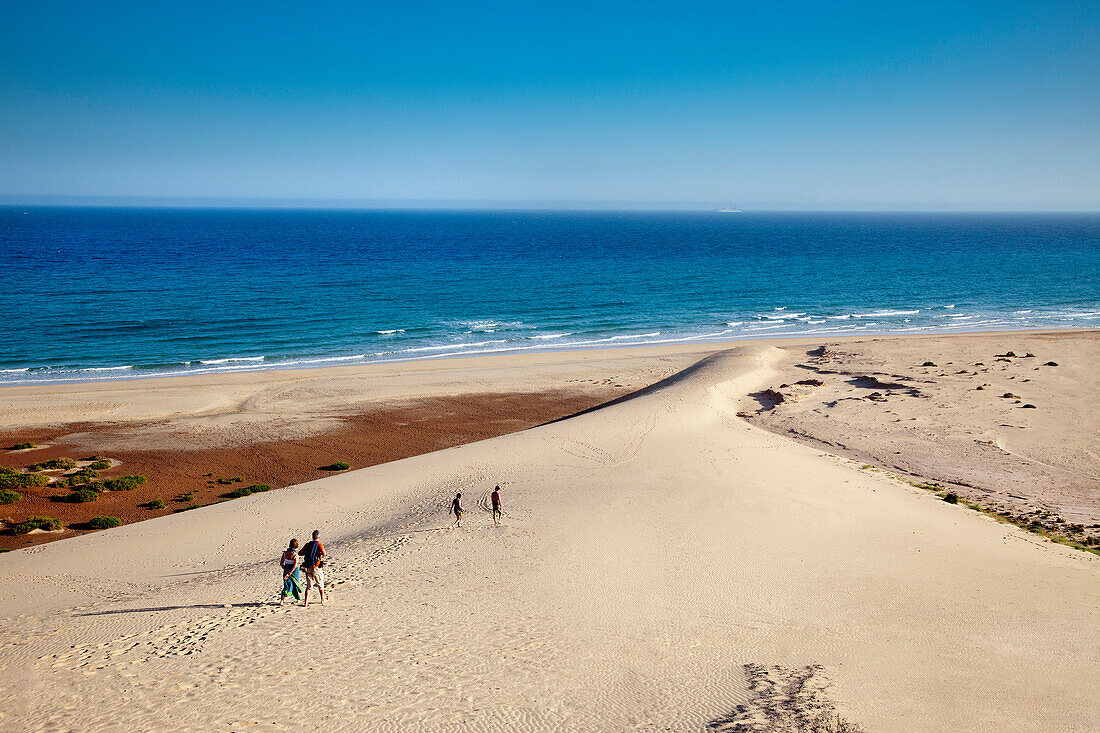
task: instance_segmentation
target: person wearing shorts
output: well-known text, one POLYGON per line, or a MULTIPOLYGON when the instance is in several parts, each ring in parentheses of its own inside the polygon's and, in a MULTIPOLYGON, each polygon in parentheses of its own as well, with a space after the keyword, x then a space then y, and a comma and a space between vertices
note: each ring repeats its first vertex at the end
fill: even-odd
POLYGON ((451 512, 455 517, 455 521, 452 526, 457 527, 461 527, 461 518, 464 511, 461 506, 460 500, 461 498, 461 493, 457 493, 452 502, 451 508, 451 512))
POLYGON ((323 581, 323 559, 326 553, 323 545, 319 540, 319 530, 314 530, 312 534, 312 540, 306 543, 298 553, 303 559, 301 565, 305 573, 306 583, 303 605, 308 608, 310 589, 316 586, 320 603, 325 604, 325 597, 323 581))

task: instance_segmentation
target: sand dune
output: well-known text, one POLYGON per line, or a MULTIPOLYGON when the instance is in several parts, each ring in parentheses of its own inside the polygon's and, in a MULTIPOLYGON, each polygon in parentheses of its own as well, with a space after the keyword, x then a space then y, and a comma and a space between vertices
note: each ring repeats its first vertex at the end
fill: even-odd
POLYGON ((686 730, 781 730, 828 708, 871 731, 1094 730, 1100 727, 1100 558, 1047 542, 889 478, 751 426, 736 415, 776 376, 784 354, 773 346, 753 346, 715 353, 624 400, 561 422, 247 498, 0 556, 4 578, 0 664, 5 730, 275 730, 307 725, 330 730, 686 730), (331 555, 332 602, 307 608, 271 606, 279 580, 275 557, 290 535, 301 537, 320 526, 331 555), (455 490, 462 490, 470 511, 466 528, 447 530, 446 506, 455 490), (504 485, 505 526, 493 529, 483 498, 497 481, 504 485))

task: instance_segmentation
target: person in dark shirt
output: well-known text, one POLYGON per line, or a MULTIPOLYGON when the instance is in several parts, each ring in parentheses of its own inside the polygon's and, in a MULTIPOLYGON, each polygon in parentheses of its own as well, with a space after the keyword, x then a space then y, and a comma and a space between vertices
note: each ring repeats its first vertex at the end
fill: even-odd
POLYGON ((464 511, 461 506, 460 500, 461 498, 461 493, 457 493, 451 504, 451 512, 455 517, 454 527, 461 527, 461 518, 464 511))
POLYGON ((312 534, 312 540, 306 543, 298 553, 302 558, 301 567, 305 571, 306 583, 304 598, 304 606, 308 607, 310 590, 313 585, 317 587, 319 601, 323 605, 325 601, 322 566, 325 550, 319 539, 320 530, 314 530, 312 534))
POLYGON ((491 495, 493 521, 495 525, 499 526, 502 515, 502 509, 500 497, 500 487, 498 484, 494 489, 491 495))

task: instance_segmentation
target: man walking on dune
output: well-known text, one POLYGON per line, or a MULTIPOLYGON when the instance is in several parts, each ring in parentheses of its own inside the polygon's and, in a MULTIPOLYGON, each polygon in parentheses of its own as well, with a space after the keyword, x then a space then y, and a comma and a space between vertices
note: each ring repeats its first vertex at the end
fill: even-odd
POLYGON ((461 519, 463 512, 463 510, 460 503, 461 493, 457 493, 451 504, 451 512, 455 517, 455 521, 452 526, 455 527, 461 527, 461 519))
POLYGON ((494 489, 491 495, 492 510, 492 514, 494 525, 499 526, 501 524, 500 520, 502 516, 502 510, 500 496, 500 487, 498 484, 494 489))
POLYGON ((325 550, 319 539, 320 530, 313 530, 312 535, 312 540, 306 543, 298 553, 303 559, 301 565, 306 575, 306 585, 303 605, 308 608, 310 590, 312 586, 316 585, 320 604, 325 604, 325 597, 323 579, 323 558, 325 554, 325 550))

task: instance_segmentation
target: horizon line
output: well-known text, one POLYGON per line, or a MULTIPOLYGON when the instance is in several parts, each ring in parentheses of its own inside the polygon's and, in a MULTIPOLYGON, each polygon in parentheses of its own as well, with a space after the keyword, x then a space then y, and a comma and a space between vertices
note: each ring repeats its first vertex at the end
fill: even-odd
POLYGON ((43 208, 208 209, 276 210, 280 209, 366 211, 596 211, 758 213, 959 213, 1100 214, 1100 209, 965 207, 900 206, 895 208, 874 205, 826 207, 802 206, 755 206, 716 202, 642 201, 603 200, 599 201, 566 200, 452 199, 371 199, 337 198, 157 196, 71 195, 47 194, 0 194, 0 206, 43 208))

